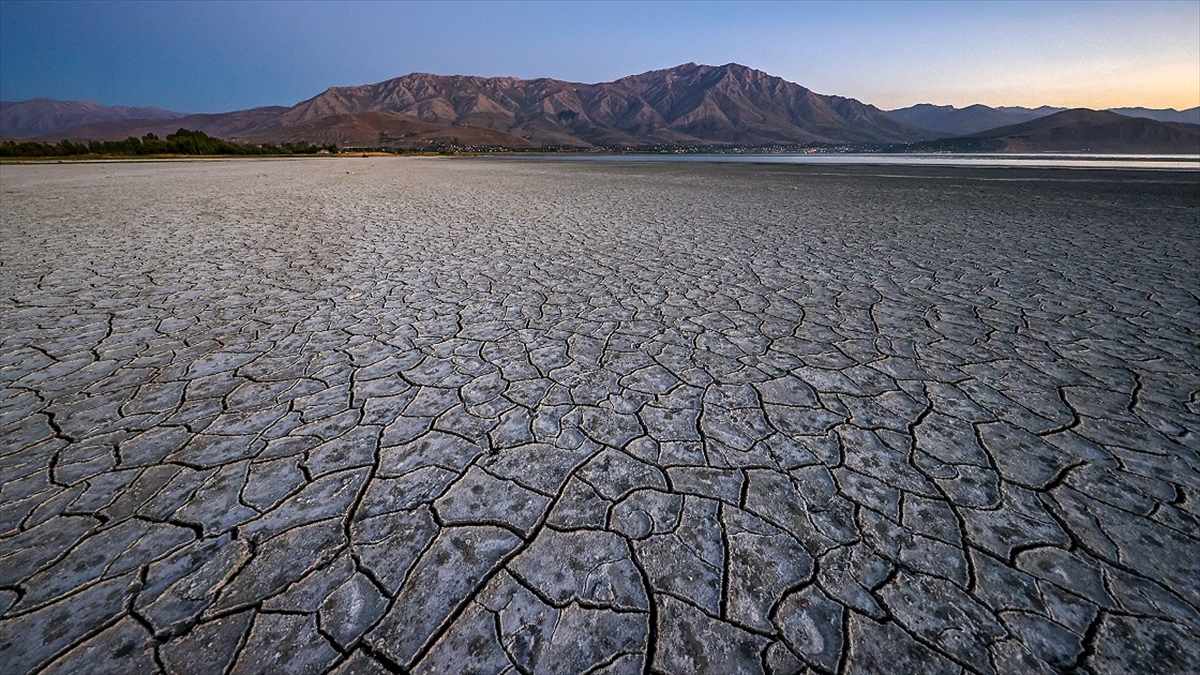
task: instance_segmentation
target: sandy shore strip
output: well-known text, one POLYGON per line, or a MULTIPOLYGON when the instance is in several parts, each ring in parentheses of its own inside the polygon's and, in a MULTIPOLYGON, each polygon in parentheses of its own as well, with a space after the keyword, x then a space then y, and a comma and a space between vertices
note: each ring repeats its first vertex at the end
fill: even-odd
POLYGON ((9 672, 323 673, 449 672, 884 673, 1184 672, 1200 661, 1200 190, 1195 172, 590 163, 355 157, 335 160, 0 165, 0 661, 9 672))

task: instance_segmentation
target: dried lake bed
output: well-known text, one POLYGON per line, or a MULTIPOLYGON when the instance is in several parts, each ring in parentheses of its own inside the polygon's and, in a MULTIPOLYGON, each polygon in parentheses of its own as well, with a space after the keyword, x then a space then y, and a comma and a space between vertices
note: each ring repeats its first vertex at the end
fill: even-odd
POLYGON ((0 664, 12 673, 737 672, 1182 672, 1200 663, 1200 186, 1196 172, 586 163, 358 158, 0 165, 0 664))

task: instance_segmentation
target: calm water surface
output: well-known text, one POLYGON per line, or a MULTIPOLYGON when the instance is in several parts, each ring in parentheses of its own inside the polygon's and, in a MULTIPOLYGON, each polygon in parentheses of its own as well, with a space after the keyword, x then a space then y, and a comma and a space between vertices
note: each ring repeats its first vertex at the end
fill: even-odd
POLYGON ((880 153, 766 154, 578 154, 528 155, 549 161, 634 162, 684 162, 842 165, 846 164, 934 166, 1041 168, 1138 169, 1187 170, 1200 171, 1200 155, 1038 154, 884 154, 880 153))

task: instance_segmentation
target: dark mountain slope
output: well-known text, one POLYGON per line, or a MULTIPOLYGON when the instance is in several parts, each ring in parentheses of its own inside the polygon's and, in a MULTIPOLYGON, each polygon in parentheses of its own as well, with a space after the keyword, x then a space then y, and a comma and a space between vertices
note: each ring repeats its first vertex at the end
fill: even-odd
POLYGON ((412 147, 440 143, 449 145, 505 147, 515 148, 531 146, 528 142, 519 137, 489 129, 459 125, 432 124, 410 119, 393 113, 373 112, 363 112, 345 115, 338 114, 264 133, 262 137, 250 137, 242 140, 253 142, 299 142, 306 141, 319 145, 333 144, 342 147, 412 147))

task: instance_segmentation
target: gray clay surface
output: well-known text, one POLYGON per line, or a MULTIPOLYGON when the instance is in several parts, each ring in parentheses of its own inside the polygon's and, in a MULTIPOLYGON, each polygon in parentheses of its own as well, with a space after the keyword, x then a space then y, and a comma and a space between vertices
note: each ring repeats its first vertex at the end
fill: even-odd
POLYGON ((638 165, 354 157, 319 160, 7 165, 0 168, 0 666, 5 673, 382 673, 1186 672, 1200 662, 1200 190, 1196 174, 720 165, 638 165))

